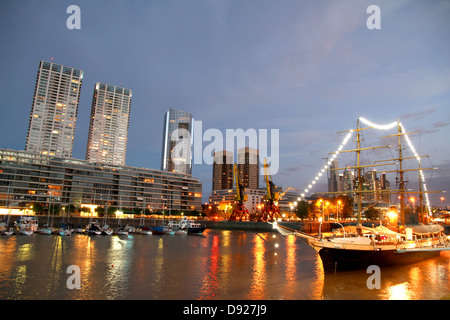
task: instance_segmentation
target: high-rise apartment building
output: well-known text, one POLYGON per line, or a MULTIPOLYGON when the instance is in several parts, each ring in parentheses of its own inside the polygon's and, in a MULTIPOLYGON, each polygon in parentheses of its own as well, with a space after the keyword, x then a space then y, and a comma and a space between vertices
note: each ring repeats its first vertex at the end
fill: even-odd
POLYGON ((86 156, 86 160, 93 162, 103 163, 115 165, 125 165, 128 133, 131 103, 132 91, 129 89, 99 82, 95 84, 91 112, 90 123, 86 156))
POLYGON ((212 190, 233 189, 234 180, 233 173, 233 165, 234 161, 233 156, 233 152, 222 150, 224 151, 215 152, 214 155, 213 169, 212 190))
POLYGON ((247 147, 238 149, 237 162, 240 175, 243 186, 247 188, 258 189, 259 187, 259 151, 256 149, 247 147))
POLYGON ((192 125, 193 119, 192 114, 171 108, 165 113, 163 132, 161 166, 161 170, 192 175, 191 156, 192 134, 192 125))
POLYGON ((25 148, 28 152, 65 157, 72 157, 73 145, 79 101, 80 93, 83 77, 83 71, 81 70, 46 61, 40 61, 36 82, 31 111, 25 148))

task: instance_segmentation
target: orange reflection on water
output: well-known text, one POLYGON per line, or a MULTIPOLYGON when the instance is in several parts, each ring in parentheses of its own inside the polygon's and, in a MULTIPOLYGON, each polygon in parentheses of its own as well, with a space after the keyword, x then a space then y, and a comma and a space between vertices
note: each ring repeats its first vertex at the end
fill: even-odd
POLYGON ((63 274, 65 278, 65 270, 63 270, 63 253, 64 243, 62 237, 52 237, 53 242, 50 255, 49 268, 49 278, 46 284, 47 294, 50 294, 56 290, 56 289, 64 279, 62 278, 63 274))
POLYGON ((96 287, 99 280, 94 277, 95 269, 95 265, 96 257, 98 253, 96 247, 96 241, 90 236, 77 235, 72 237, 74 249, 70 251, 74 254, 69 259, 71 265, 75 265, 80 268, 81 290, 71 290, 71 294, 73 294, 75 299, 96 299, 96 287))
POLYGON ((123 239, 117 236, 113 236, 111 239, 111 244, 106 254, 106 263, 105 292, 106 299, 115 299, 120 298, 122 293, 127 290, 129 281, 129 274, 131 262, 128 258, 129 254, 130 244, 132 244, 132 238, 127 237, 123 239))
POLYGON ((211 249, 209 257, 209 265, 207 268, 208 272, 204 276, 202 280, 202 286, 200 292, 200 299, 209 299, 214 298, 217 292, 218 283, 219 263, 220 256, 219 253, 220 252, 219 245, 219 236, 213 236, 211 249))
POLYGON ((253 249, 251 253, 252 257, 252 265, 253 267, 251 271, 251 285, 250 290, 248 295, 248 299, 253 300, 257 300, 266 299, 266 266, 265 255, 266 251, 265 240, 258 235, 254 235, 254 244, 253 249))
POLYGON ((15 263, 13 257, 17 247, 17 238, 15 237, 10 237, 6 240, 8 241, 0 242, 1 261, 0 266, 0 274, 6 274, 5 278, 10 279, 11 279, 11 273, 15 263))
POLYGON ((410 292, 411 292, 408 288, 408 284, 409 283, 405 282, 400 284, 394 285, 388 288, 388 294, 387 299, 392 300, 407 300, 411 299, 411 295, 410 292))

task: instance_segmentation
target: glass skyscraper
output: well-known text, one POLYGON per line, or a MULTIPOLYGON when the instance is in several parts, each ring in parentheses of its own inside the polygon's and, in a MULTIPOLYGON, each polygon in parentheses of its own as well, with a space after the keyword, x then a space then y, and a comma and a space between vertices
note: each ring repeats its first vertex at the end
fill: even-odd
POLYGON ((25 148, 28 152, 65 157, 72 157, 73 145, 79 101, 80 93, 83 77, 83 71, 81 70, 46 61, 40 61, 36 82, 31 111, 25 148))
POLYGON ((165 113, 162 146, 161 170, 192 175, 191 156, 192 134, 193 119, 192 114, 171 108, 165 113))
POLYGON ((132 93, 130 89, 99 82, 95 86, 92 104, 88 139, 86 155, 86 161, 117 165, 125 165, 130 112, 132 93))

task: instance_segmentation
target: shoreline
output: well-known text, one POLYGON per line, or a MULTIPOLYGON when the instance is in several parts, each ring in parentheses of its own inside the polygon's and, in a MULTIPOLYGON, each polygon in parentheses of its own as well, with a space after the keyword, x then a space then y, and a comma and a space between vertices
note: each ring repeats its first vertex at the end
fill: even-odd
MULTIPOLYGON (((38 215, 39 227, 43 227, 49 220, 49 225, 55 227, 59 227, 64 223, 84 227, 88 225, 90 220, 96 221, 101 225, 106 222, 111 228, 117 228, 119 225, 124 226, 129 225, 135 227, 139 227, 140 218, 112 218, 110 217, 106 219, 102 217, 81 217, 75 216, 67 217, 38 215)), ((273 226, 269 222, 247 221, 229 221, 225 220, 217 221, 202 219, 195 220, 205 226, 209 229, 234 230, 264 232, 274 232, 273 226)), ((320 223, 315 221, 309 221, 289 222, 283 221, 282 224, 287 227, 307 233, 318 233, 319 229, 320 223)), ((143 225, 152 227, 161 225, 170 219, 158 219, 151 217, 144 217, 143 221, 143 225)), ((324 222, 321 228, 322 232, 328 232, 332 229, 337 228, 337 224, 330 222, 324 222)), ((21 215, 12 215, 7 228, 14 227, 14 223, 21 215)), ((443 225, 446 234, 450 236, 450 225, 443 225)))

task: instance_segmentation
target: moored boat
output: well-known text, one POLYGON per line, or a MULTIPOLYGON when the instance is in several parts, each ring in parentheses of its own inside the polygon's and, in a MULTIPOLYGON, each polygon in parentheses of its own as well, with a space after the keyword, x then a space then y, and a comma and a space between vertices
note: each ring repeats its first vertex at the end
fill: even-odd
POLYGON ((99 229, 101 230, 101 234, 104 235, 109 235, 113 234, 113 229, 110 228, 109 225, 105 224, 99 229))
POLYGON ((53 228, 49 227, 43 227, 45 228, 41 228, 36 231, 36 233, 46 235, 51 235, 53 231, 53 228))
POLYGON ((102 233, 102 232, 97 222, 92 222, 86 227, 85 232, 86 233, 90 235, 101 235, 102 233))
POLYGON ((1 223, 0 224, 0 234, 3 235, 10 235, 14 234, 14 229, 12 228, 8 228, 8 227, 7 223, 3 222, 1 223))
POLYGON ((30 235, 37 231, 38 227, 38 220, 36 216, 34 215, 28 215, 24 216, 20 216, 14 223, 16 227, 19 234, 28 235, 30 235))
POLYGON ((206 227, 203 226, 199 223, 189 219, 185 218, 183 218, 180 222, 180 229, 185 230, 187 234, 202 234, 206 227))
POLYGON ((152 234, 155 235, 163 235, 165 234, 164 229, 163 227, 159 226, 157 227, 153 227, 151 230, 152 234))
POLYGON ((129 233, 130 232, 126 230, 124 226, 119 226, 118 228, 114 230, 114 234, 121 235, 128 235, 129 233))
POLYGON ((136 234, 151 235, 153 234, 153 230, 152 230, 148 227, 142 226, 138 228, 137 228, 135 232, 136 234))
MULTIPOLYGON (((320 228, 318 234, 308 234, 298 230, 294 230, 274 222, 273 227, 283 235, 291 234, 305 239, 307 243, 317 251, 322 261, 324 273, 332 273, 337 271, 363 269, 371 265, 375 265, 381 267, 408 264, 437 256, 443 251, 450 250, 450 242, 442 226, 433 224, 405 225, 405 207, 404 203, 405 193, 410 192, 406 187, 406 182, 404 178, 403 159, 421 159, 414 150, 414 157, 404 157, 402 153, 404 149, 401 144, 401 137, 407 135, 402 124, 398 122, 382 127, 384 129, 398 127, 398 133, 392 136, 398 138, 398 148, 399 156, 393 159, 378 161, 386 163, 381 165, 398 165, 398 169, 390 172, 397 172, 399 188, 392 193, 399 194, 399 214, 394 213, 395 218, 394 222, 389 223, 389 228, 381 225, 377 227, 365 227, 361 225, 362 203, 362 194, 368 194, 368 190, 363 190, 364 177, 362 173, 363 169, 372 166, 360 164, 360 154, 362 150, 381 148, 385 147, 361 148, 360 131, 373 128, 378 126, 372 123, 365 123, 371 126, 367 128, 360 128, 360 118, 357 123, 357 129, 348 131, 346 142, 355 131, 357 146, 355 150, 342 151, 342 152, 355 151, 357 155, 357 164, 354 168, 358 170, 354 182, 355 189, 350 191, 356 195, 358 207, 357 214, 357 226, 341 227, 329 233, 322 233, 320 228), (398 226, 398 219, 402 225, 398 226)), ((424 177, 419 163, 419 186, 422 187, 424 177)), ((422 195, 430 191, 413 192, 422 195)), ((428 214, 431 213, 430 205, 427 203, 428 214)), ((340 153, 345 142, 338 150, 340 153)), ((425 207, 420 204, 419 208, 425 207)), ((406 171, 413 171, 413 168, 406 171)), ((427 213, 422 213, 424 217, 427 213)))

